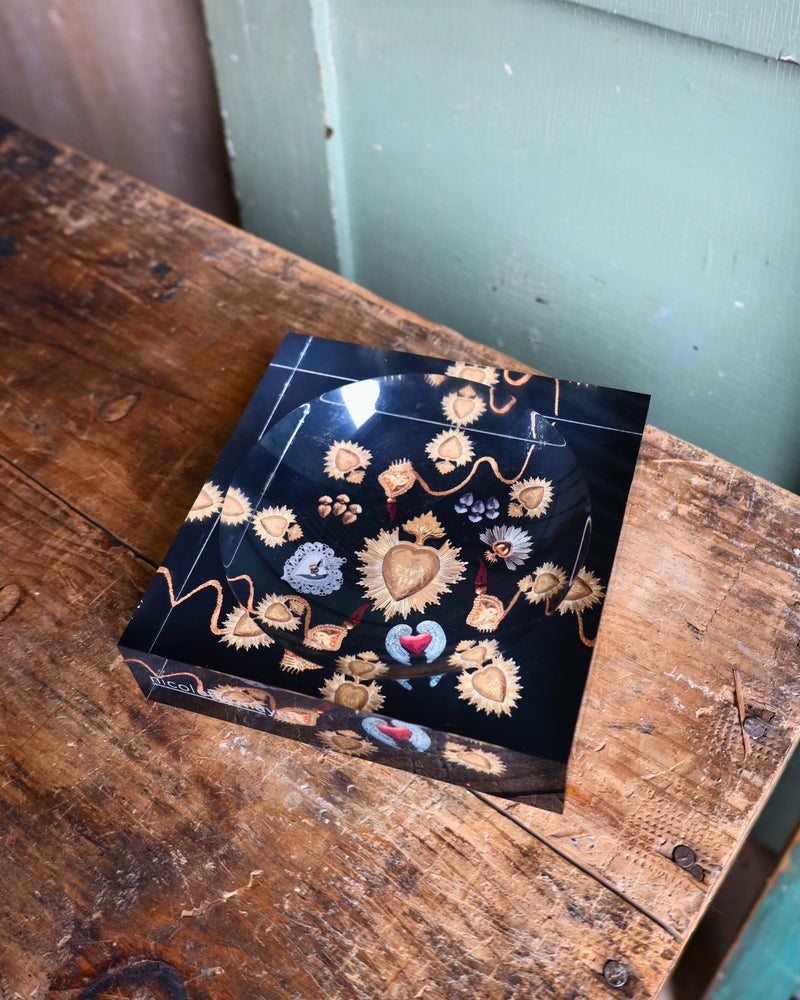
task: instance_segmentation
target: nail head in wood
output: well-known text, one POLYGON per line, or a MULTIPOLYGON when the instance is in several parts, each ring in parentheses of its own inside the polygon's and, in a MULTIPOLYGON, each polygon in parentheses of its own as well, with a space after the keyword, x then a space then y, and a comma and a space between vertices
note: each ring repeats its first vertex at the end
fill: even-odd
POLYGON ((749 716, 743 722, 743 729, 752 740, 759 740, 767 733, 767 726, 763 721, 755 717, 749 716))
POLYGON ((610 986, 616 989, 622 988, 628 982, 628 971, 624 964, 616 960, 610 960, 605 963, 603 971, 604 978, 610 986))
POLYGON ((672 856, 675 863, 680 867, 684 869, 689 869, 696 863, 696 855, 694 851, 686 845, 679 845, 674 848, 672 856))

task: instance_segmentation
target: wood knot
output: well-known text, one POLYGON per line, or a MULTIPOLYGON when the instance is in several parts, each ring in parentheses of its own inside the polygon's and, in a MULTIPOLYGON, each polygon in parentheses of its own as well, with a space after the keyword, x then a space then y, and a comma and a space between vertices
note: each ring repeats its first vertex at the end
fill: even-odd
POLYGON ((111 423, 119 421, 125 418, 138 403, 140 400, 140 395, 137 391, 114 400, 108 401, 102 404, 98 410, 100 418, 107 423, 111 423))
POLYGON ((84 988, 78 996, 78 1000, 95 1000, 99 995, 128 996, 151 996, 160 1000, 188 1000, 188 992, 185 981, 176 968, 160 960, 133 960, 128 964, 108 971, 84 988))
POLYGON ((11 615, 20 603, 22 598, 22 589, 16 582, 10 582, 0 587, 0 621, 2 621, 11 615))

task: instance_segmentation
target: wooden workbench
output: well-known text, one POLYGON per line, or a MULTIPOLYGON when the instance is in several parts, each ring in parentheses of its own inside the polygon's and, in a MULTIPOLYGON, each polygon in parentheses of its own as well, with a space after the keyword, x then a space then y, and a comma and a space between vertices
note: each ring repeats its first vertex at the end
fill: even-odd
POLYGON ((800 734, 798 674, 800 499, 652 427, 645 435, 576 739, 563 816, 496 799, 145 701, 116 650, 116 640, 286 330, 498 365, 509 359, 391 305, 315 266, 224 225, 108 168, 6 124, 0 128, 0 829, 0 998, 147 996, 162 998, 581 998, 654 996, 732 859, 800 734))

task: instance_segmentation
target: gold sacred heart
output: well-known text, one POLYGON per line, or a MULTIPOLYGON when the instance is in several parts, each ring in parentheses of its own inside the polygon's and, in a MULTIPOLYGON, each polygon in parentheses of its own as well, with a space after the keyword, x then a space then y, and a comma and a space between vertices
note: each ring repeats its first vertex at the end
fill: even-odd
POLYGON ((519 494, 519 502, 528 510, 532 511, 539 507, 542 502, 544 495, 544 487, 537 485, 525 488, 519 494))
POLYGON ((478 593, 475 597, 472 609, 466 619, 466 624, 471 626, 481 631, 491 631, 497 628, 507 612, 500 599, 493 595, 478 593))
POLYGON ((338 651, 348 631, 347 627, 341 626, 324 624, 315 626, 310 629, 306 637, 305 644, 316 649, 323 650, 338 651))
POLYGON ((458 395, 453 401, 453 411, 460 420, 462 420, 470 415, 474 410, 477 404, 474 398, 465 397, 458 395))
POLYGON ((252 619, 249 614, 245 613, 239 620, 235 626, 233 631, 235 636, 246 638, 255 637, 264 633, 252 619))
POLYGON ((547 594, 557 589, 560 584, 559 579, 552 573, 546 571, 538 573, 534 581, 533 589, 536 594, 547 594))
POLYGON ((357 468, 361 463, 360 456, 346 448, 339 448, 335 457, 335 465, 338 470, 344 473, 350 472, 357 468))
POLYGON ((507 687, 506 677, 502 670, 493 663, 471 674, 471 681, 473 689, 480 695, 493 702, 502 703, 506 697, 507 687))
POLYGON ((471 663, 482 664, 488 656, 488 650, 486 646, 481 644, 475 646, 463 651, 460 658, 471 663))
POLYGON ((221 512, 224 517, 233 518, 242 516, 245 512, 244 506, 238 498, 233 493, 229 491, 226 495, 221 512))
MULTIPOLYGON (((279 602, 273 602, 263 613, 263 617, 275 623, 285 623, 293 621, 294 617, 288 610, 285 605, 279 602)), ((259 607, 259 613, 262 613, 259 607)))
POLYGON ((436 550, 413 543, 403 541, 392 547, 385 555, 382 566, 382 575, 387 589, 394 600, 399 601, 417 593, 428 585, 438 574, 440 567, 440 560, 436 550))
POLYGON ((565 600, 572 602, 584 599, 588 597, 592 594, 592 589, 583 579, 579 574, 566 594, 565 600))
POLYGON ((289 525, 288 519, 281 515, 272 515, 261 518, 260 523, 266 533, 274 538, 281 538, 289 525))
POLYGON ((366 704, 370 693, 366 687, 350 681, 345 681, 337 687, 334 698, 335 703, 354 710, 361 710, 366 704))
POLYGON ((460 439, 453 434, 443 441, 438 450, 438 453, 441 458, 449 460, 457 460, 463 455, 463 445, 460 439))
POLYGON ((408 460, 393 463, 377 477, 388 499, 393 499, 403 494, 412 488, 416 480, 416 476, 412 465, 408 460))

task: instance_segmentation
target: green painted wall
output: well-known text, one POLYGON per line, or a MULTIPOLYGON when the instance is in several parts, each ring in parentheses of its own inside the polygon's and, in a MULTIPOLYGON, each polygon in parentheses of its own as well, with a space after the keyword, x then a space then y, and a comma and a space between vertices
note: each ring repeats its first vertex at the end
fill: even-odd
POLYGON ((796 7, 780 1, 662 5, 640 0, 614 5, 626 16, 557 0, 403 0, 402 4, 360 0, 204 0, 246 227, 343 273, 380 294, 559 376, 636 388, 653 393, 652 422, 794 490, 800 490, 800 396, 795 388, 800 366, 800 183, 800 67, 786 61, 798 30, 796 7))

